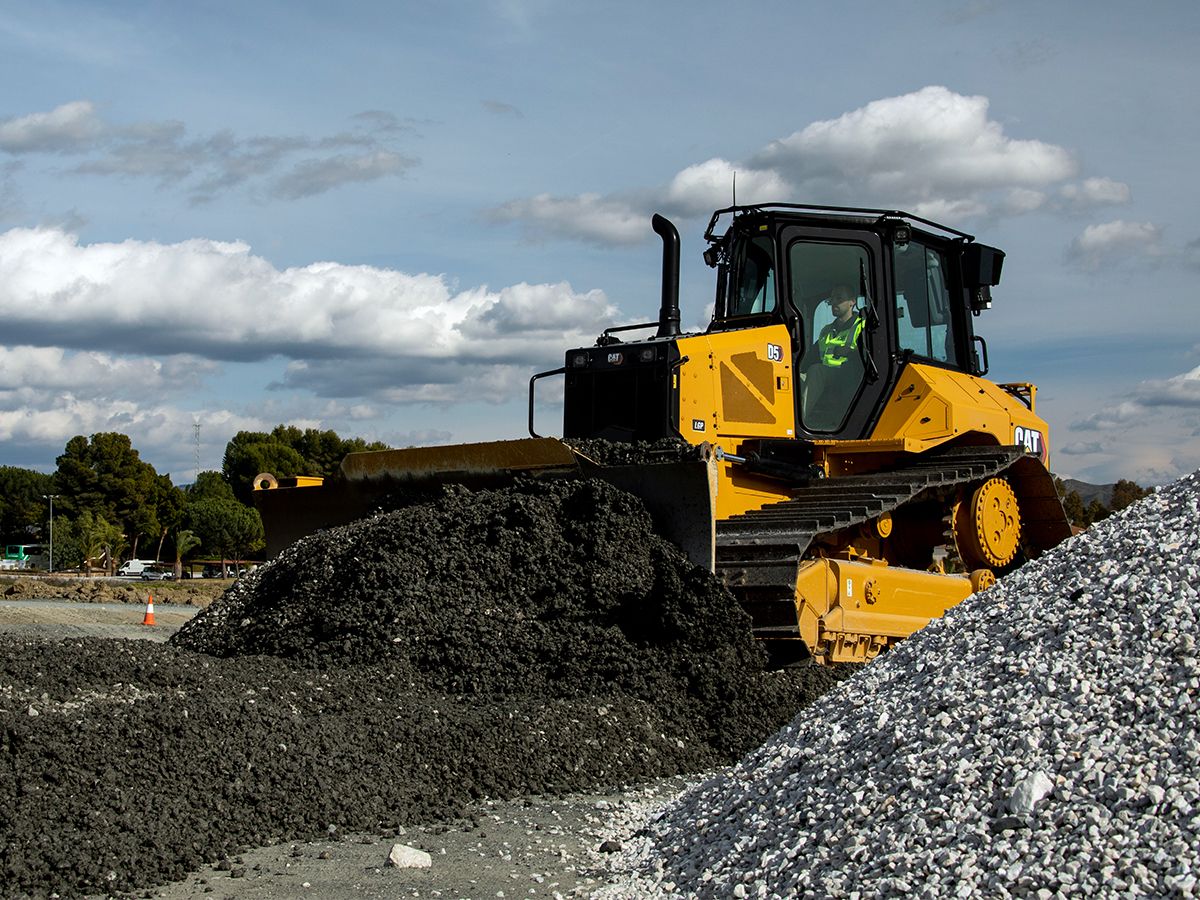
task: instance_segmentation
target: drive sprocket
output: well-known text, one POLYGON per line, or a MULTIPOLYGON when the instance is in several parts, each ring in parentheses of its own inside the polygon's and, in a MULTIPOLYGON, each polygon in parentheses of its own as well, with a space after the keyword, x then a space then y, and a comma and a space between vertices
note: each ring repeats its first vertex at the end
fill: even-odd
POLYGON ((968 571, 977 568, 1001 569, 1015 561, 1020 550, 1021 516, 1016 494, 1006 478, 994 477, 985 481, 956 507, 953 525, 955 543, 968 571))

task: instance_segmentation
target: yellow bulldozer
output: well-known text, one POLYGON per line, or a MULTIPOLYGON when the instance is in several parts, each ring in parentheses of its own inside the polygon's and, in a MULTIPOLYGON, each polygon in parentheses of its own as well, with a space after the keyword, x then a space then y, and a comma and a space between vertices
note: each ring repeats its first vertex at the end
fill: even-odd
POLYGON ((261 474, 254 485, 272 556, 303 535, 371 514, 384 494, 431 481, 491 486, 519 476, 600 477, 642 497, 660 527, 692 560, 716 572, 750 615, 753 629, 777 664, 867 661, 1000 576, 1071 535, 1048 465, 1048 427, 1036 413, 1033 384, 989 382, 987 345, 973 327, 999 281, 1004 253, 958 230, 900 211, 777 203, 718 209, 706 227, 704 261, 717 272, 714 311, 706 331, 680 332, 678 231, 659 214, 651 222, 663 242, 661 304, 657 322, 608 328, 591 347, 568 350, 562 367, 533 375, 529 383, 529 439, 350 454, 334 479, 278 479, 261 474), (536 390, 542 378, 564 378, 562 439, 539 437, 535 431, 536 390), (614 465, 595 450, 610 445, 648 448, 634 461, 614 465))

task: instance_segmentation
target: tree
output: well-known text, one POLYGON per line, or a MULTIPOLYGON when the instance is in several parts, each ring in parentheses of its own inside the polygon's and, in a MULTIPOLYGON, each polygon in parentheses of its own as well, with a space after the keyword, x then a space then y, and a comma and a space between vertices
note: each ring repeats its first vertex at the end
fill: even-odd
POLYGON ((96 516, 89 510, 84 510, 73 521, 80 561, 87 572, 96 567, 110 573, 115 570, 116 562, 126 547, 125 537, 119 526, 110 523, 101 516, 96 516))
POLYGON ((238 500, 245 504, 251 504, 254 476, 267 471, 276 476, 288 476, 314 474, 301 454, 293 448, 261 432, 240 432, 228 443, 223 461, 223 474, 238 500))
POLYGON ((1110 502, 1111 511, 1116 512, 1124 508, 1152 493, 1152 489, 1144 488, 1132 481, 1121 479, 1116 482, 1113 489, 1110 502))
POLYGON ((1087 506, 1085 512, 1085 518, 1088 525, 1092 524, 1096 522, 1101 521, 1109 516, 1111 511, 1098 499, 1093 499, 1087 506))
POLYGON ((191 503, 201 500, 211 499, 228 500, 236 500, 234 492, 221 473, 213 471, 198 472, 195 482, 187 490, 187 502, 191 503))
POLYGON ((1083 526, 1087 524, 1085 507, 1083 503, 1082 498, 1078 491, 1072 490, 1063 497, 1063 508, 1069 522, 1076 525, 1083 526))
POLYGON ((293 426, 279 425, 269 434, 258 432, 239 432, 227 445, 223 463, 223 473, 238 499, 247 504, 251 503, 254 477, 260 473, 268 472, 278 477, 304 475, 330 478, 338 472, 341 462, 347 453, 388 449, 387 445, 379 442, 368 443, 362 439, 342 439, 332 430, 300 429, 293 426))
POLYGON ((176 531, 175 540, 176 557, 175 562, 175 575, 177 579, 182 577, 182 565, 183 557, 201 545, 201 539, 192 531, 185 529, 176 531))
POLYGON ((29 543, 32 535, 42 535, 47 529, 49 518, 49 507, 44 495, 57 493, 52 476, 32 470, 8 466, 0 466, 0 543, 29 543))
POLYGON ((76 515, 86 511, 118 527, 126 537, 135 556, 141 536, 159 539, 163 527, 158 518, 160 509, 170 510, 171 504, 167 499, 168 493, 158 481, 159 476, 151 465, 141 460, 127 435, 113 432, 93 434, 90 440, 78 435, 70 440, 57 460, 58 468, 55 476, 64 510, 76 515))
POLYGON ((187 511, 188 529, 197 535, 205 552, 226 559, 242 560, 263 546, 263 527, 257 510, 245 506, 236 500, 203 499, 189 504, 187 511))

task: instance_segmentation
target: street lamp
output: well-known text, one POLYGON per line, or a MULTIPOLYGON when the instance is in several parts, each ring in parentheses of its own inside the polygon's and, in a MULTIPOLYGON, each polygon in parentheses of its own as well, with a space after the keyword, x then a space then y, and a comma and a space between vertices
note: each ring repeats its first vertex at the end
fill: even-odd
POLYGON ((44 498, 49 500, 50 508, 49 546, 49 573, 53 574, 53 503, 55 498, 60 495, 51 494, 43 495, 44 498))

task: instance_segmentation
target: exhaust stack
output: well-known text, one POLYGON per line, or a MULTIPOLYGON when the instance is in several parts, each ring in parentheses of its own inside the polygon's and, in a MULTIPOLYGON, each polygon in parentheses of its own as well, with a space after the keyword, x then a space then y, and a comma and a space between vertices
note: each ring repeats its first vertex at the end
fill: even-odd
POLYGON ((652 219, 652 228, 663 239, 663 257, 661 287, 662 295, 659 319, 659 326, 656 337, 672 337, 680 334, 679 284, 680 242, 678 231, 668 219, 656 213, 652 219))

